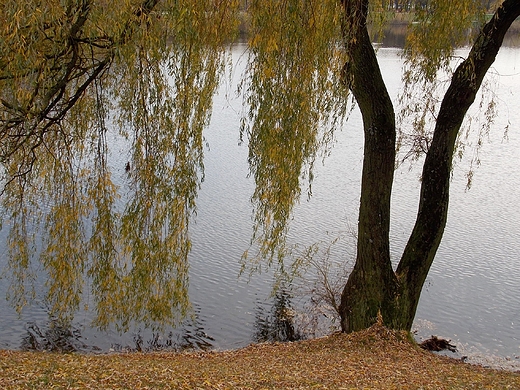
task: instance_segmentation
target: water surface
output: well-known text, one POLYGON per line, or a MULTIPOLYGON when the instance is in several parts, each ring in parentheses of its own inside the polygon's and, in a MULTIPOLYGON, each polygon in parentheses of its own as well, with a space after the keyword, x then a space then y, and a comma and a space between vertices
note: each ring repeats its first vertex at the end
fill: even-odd
MULTIPOLYGON (((482 164, 475 170, 472 189, 466 190, 466 177, 473 154, 471 146, 454 168, 448 222, 442 242, 423 291, 416 318, 419 338, 434 334, 451 339, 462 352, 516 358, 520 353, 520 241, 520 193, 520 154, 520 48, 503 48, 491 73, 491 85, 498 107, 498 115, 479 157, 482 164), (505 127, 510 127, 505 138, 505 127)), ((91 314, 82 312, 76 317, 73 330, 64 331, 70 343, 83 350, 107 350, 140 349, 181 345, 221 349, 239 348, 255 340, 259 318, 269 310, 267 301, 271 291, 272 273, 239 277, 240 258, 249 245, 252 229, 250 198, 254 189, 254 181, 248 177, 247 146, 238 144, 242 100, 234 94, 236 86, 225 82, 216 95, 211 123, 205 134, 209 147, 205 153, 205 180, 199 193, 197 214, 191 224, 192 250, 190 254, 190 294, 196 316, 183 328, 154 335, 137 324, 129 333, 121 335, 114 331, 100 332, 90 327, 91 314)), ((360 114, 355 109, 344 128, 336 132, 337 140, 329 157, 316 165, 312 198, 303 197, 295 209, 289 237, 290 243, 306 246, 319 242, 326 243, 341 235, 342 239, 336 244, 329 260, 336 265, 351 264, 354 258, 353 238, 349 231, 355 231, 359 201, 363 138, 360 114)), ((49 333, 46 308, 41 299, 18 316, 3 298, 0 304, 0 348, 21 349, 36 343, 49 343, 61 334, 59 329, 49 333)), ((413 225, 418 202, 420 166, 404 164, 397 170, 392 202, 391 246, 393 259, 398 260, 413 225)), ((378 53, 384 77, 394 100, 399 94, 401 61, 398 49, 381 48, 378 53)), ((240 45, 234 48, 235 75, 237 80, 245 60, 245 47, 240 45)), ((5 297, 8 281, 4 277, 0 281, 0 296, 5 297)), ((113 162, 122 171, 115 174, 123 175, 124 162, 113 162)), ((301 299, 295 293, 295 306, 301 305, 301 299)))

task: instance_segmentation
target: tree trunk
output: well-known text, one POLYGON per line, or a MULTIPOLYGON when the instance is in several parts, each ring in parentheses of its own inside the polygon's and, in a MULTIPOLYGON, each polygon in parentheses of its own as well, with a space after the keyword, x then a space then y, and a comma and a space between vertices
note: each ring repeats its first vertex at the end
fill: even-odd
POLYGON ((455 142, 465 115, 470 106, 474 101, 478 90, 487 71, 494 61, 506 33, 512 23, 520 15, 520 0, 506 0, 479 34, 466 60, 459 65, 454 74, 450 86, 445 95, 438 114, 433 139, 423 167, 421 193, 418 214, 415 225, 396 272, 401 288, 399 303, 401 314, 401 327, 408 330, 411 328, 422 288, 442 238, 447 217, 449 198, 449 188, 455 142))
POLYGON ((357 256, 356 263, 344 289, 340 306, 342 329, 348 332, 366 328, 375 322, 379 311, 383 313, 383 318, 393 318, 393 301, 397 280, 392 269, 389 247, 390 199, 394 172, 395 156, 395 118, 392 103, 381 75, 377 60, 366 26, 366 2, 360 6, 358 1, 344 1, 346 19, 344 28, 351 33, 356 32, 345 43, 350 58, 344 69, 344 75, 362 112, 365 140, 358 231, 357 256))
POLYGON ((446 222, 449 198, 449 186, 455 142, 465 114, 474 100, 486 72, 494 61, 507 30, 520 13, 520 2, 516 0, 506 0, 481 31, 467 59, 457 68, 441 105, 431 146, 427 154, 423 170, 420 202, 416 223, 397 269, 394 274, 389 253, 390 200, 393 178, 395 151, 395 118, 392 104, 388 95, 366 27, 367 1, 343 0, 346 18, 344 28, 352 34, 345 44, 350 57, 344 69, 346 79, 362 112, 365 138, 356 263, 343 291, 340 308, 342 331, 350 332, 366 328, 376 322, 379 312, 385 325, 392 328, 410 331, 423 285, 441 240, 446 222))

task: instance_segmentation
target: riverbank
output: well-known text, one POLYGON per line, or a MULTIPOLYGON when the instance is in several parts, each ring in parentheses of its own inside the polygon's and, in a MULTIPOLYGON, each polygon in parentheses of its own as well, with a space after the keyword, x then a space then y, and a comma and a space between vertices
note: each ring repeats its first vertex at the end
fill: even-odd
POLYGON ((209 352, 103 354, 64 354, 33 352, 0 351, 0 389, 31 389, 62 388, 85 389, 138 389, 155 388, 178 389, 333 389, 369 388, 380 389, 415 389, 520 388, 520 373, 493 370, 467 364, 457 360, 435 355, 421 349, 409 340, 405 333, 393 332, 379 326, 375 326, 370 329, 349 335, 337 334, 318 339, 292 343, 274 344, 259 344, 233 351, 209 352))

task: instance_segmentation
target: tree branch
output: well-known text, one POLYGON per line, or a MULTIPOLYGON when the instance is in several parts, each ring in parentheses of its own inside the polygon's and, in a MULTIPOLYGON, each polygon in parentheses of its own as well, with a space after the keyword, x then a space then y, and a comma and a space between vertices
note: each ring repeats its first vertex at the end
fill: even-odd
POLYGON ((459 65, 454 74, 439 111, 432 141, 423 168, 420 201, 417 220, 396 272, 410 299, 410 322, 413 319, 421 290, 441 240, 447 219, 452 161, 456 139, 466 113, 473 101, 487 71, 494 61, 503 41, 504 36, 514 20, 520 15, 520 0, 505 0, 497 10, 490 21, 482 28, 466 60, 459 65))
MULTIPOLYGON (((138 20, 152 11, 160 0, 144 0, 135 10, 133 14, 134 18, 128 20, 125 28, 118 38, 103 37, 104 44, 96 43, 98 38, 82 37, 84 27, 89 18, 90 10, 90 1, 84 0, 76 8, 70 7, 67 11, 69 18, 74 19, 67 35, 66 47, 60 51, 59 58, 55 55, 48 59, 65 64, 55 68, 50 79, 56 80, 40 98, 41 83, 37 82, 34 87, 34 92, 28 107, 20 107, 2 98, 0 103, 10 111, 16 112, 16 116, 3 120, 0 161, 6 162, 28 142, 32 139, 36 140, 30 147, 33 152, 41 144, 46 133, 53 125, 58 123, 62 120, 90 86, 107 68, 111 63, 115 54, 115 46, 127 43, 131 36, 133 27, 138 24, 138 20), (91 66, 86 67, 81 64, 87 60, 81 53, 80 45, 93 46, 107 50, 102 60, 97 61, 91 66), (67 89, 73 80, 83 80, 76 89, 67 94, 67 89), (63 100, 66 95, 72 96, 63 100), (14 133, 14 129, 20 129, 14 133), (38 103, 39 107, 34 107, 38 103)), ((28 162, 29 169, 24 169, 20 164, 20 170, 7 183, 12 182, 15 178, 27 175, 31 170, 35 160, 28 162)), ((26 76, 37 73, 42 70, 28 70, 26 76)), ((2 76, 2 79, 8 79, 10 76, 2 76)), ((33 159, 37 155, 32 153, 33 159)))

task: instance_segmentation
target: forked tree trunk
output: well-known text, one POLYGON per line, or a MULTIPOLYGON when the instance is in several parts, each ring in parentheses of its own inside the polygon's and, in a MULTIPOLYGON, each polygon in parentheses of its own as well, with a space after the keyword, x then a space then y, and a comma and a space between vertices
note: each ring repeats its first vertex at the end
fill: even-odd
POLYGON ((422 288, 442 238, 447 218, 450 179, 455 141, 468 108, 473 102, 486 72, 494 61, 506 33, 511 24, 520 14, 520 0, 506 0, 480 33, 467 59, 457 68, 441 105, 431 145, 426 157, 423 169, 420 203, 415 225, 396 272, 392 268, 389 251, 390 197, 393 178, 395 151, 395 122, 393 108, 380 72, 366 27, 367 1, 344 0, 346 26, 354 36, 345 43, 351 59, 345 66, 346 78, 362 112, 365 138, 360 208, 358 226, 358 242, 356 263, 343 291, 340 308, 342 330, 348 332, 367 328, 377 321, 379 312, 385 325, 392 328, 410 330, 416 311, 422 288))

